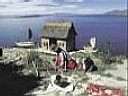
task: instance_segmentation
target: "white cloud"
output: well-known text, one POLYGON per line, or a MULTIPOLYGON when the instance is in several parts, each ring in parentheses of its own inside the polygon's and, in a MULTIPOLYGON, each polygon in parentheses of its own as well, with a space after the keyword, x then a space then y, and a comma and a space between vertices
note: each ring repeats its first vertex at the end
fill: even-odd
MULTIPOLYGON (((28 2, 23 2, 23 0, 7 0, 3 2, 3 0, 0 0, 1 3, 2 1, 5 6, 6 4, 6 7, 0 7, 0 15, 3 16, 9 15, 10 16, 14 15, 18 16, 31 15, 42 15, 46 14, 61 13, 72 13, 74 9, 75 10, 80 8, 79 7, 78 5, 68 4, 67 5, 65 4, 59 5, 61 4, 53 2, 53 0, 38 0, 38 3, 37 0, 32 0, 28 2), (11 1, 11 5, 10 3, 11 1)), ((74 0, 70 0, 72 1, 74 0)), ((81 0, 77 0, 79 1, 81 0)))
POLYGON ((24 2, 24 0, 0 0, 1 3, 19 3, 24 2))
MULTIPOLYGON (((89 5, 90 3, 87 3, 88 2, 92 2, 88 0, 1 0, 0 1, 0 16, 13 15, 19 16, 30 15, 41 15, 57 13, 67 13, 84 14, 91 14, 104 12, 105 10, 112 9, 110 6, 110 9, 107 5, 107 7, 102 7, 102 8, 99 6, 95 6, 99 4, 94 4, 94 3, 90 5, 89 5), (86 1, 86 3, 85 2, 86 1)), ((91 0, 94 1, 98 1, 96 0, 91 0)))
POLYGON ((52 3, 50 0, 49 3, 45 2, 41 3, 37 2, 39 3, 34 3, 34 0, 33 2, 25 3, 8 4, 7 3, 7 7, 0 8, 0 16, 22 16, 37 15, 43 15, 47 14, 62 13, 67 13, 84 14, 93 13, 93 10, 85 7, 82 7, 76 4, 64 4, 60 5, 55 3, 52 3), (40 6, 38 6, 38 4, 43 4, 40 6), (50 5, 52 4, 53 6, 50 5), (46 4, 48 5, 45 5, 46 4))
POLYGON ((64 0, 64 2, 83 2, 85 0, 64 0))
POLYGON ((31 15, 38 15, 51 14, 52 10, 51 12, 52 7, 47 6, 43 7, 45 6, 37 6, 29 5, 29 6, 25 4, 26 5, 11 5, 5 8, 1 8, 0 11, 0 15, 3 16, 9 16, 7 15, 11 16, 15 16, 13 15, 18 16, 25 16, 28 15, 26 16, 31 15))

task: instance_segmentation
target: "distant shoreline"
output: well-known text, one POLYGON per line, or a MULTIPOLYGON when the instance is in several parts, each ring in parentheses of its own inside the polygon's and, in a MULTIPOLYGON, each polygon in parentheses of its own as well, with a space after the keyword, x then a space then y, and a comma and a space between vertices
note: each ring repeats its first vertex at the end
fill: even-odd
POLYGON ((75 15, 75 17, 79 16, 80 17, 93 16, 108 16, 121 17, 127 17, 127 15, 119 15, 105 14, 79 14, 81 15, 77 14, 79 15, 75 14, 76 15, 72 14, 67 15, 63 14, 65 15, 61 14, 55 14, 51 15, 47 14, 45 15, 21 15, 23 16, 17 15, 6 15, 0 16, 0 18, 26 18, 39 17, 52 16, 59 16, 70 17, 74 17, 75 15))

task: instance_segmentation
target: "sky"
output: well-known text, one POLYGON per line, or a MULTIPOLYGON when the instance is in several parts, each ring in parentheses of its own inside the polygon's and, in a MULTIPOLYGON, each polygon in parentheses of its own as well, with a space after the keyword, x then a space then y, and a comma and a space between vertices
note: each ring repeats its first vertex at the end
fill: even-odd
POLYGON ((13 15, 42 15, 58 13, 64 13, 81 14, 98 14, 113 10, 122 10, 127 8, 127 0, 0 0, 0 16, 13 15))

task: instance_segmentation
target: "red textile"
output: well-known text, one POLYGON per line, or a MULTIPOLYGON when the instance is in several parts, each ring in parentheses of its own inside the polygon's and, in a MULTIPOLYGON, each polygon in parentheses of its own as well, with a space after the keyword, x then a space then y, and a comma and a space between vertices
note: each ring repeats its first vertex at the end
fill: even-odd
MULTIPOLYGON (((78 68, 78 65, 74 59, 71 59, 67 62, 66 67, 67 69, 74 70, 76 68, 78 68)), ((52 60, 55 62, 56 66, 60 66, 60 63, 63 62, 59 56, 58 56, 52 60)), ((64 68, 64 64, 62 67, 64 68)))
POLYGON ((74 59, 70 59, 68 62, 67 67, 67 69, 69 69, 73 70, 78 67, 78 65, 74 59))
POLYGON ((109 88, 105 86, 104 86, 93 84, 92 83, 90 84, 89 85, 86 89, 87 93, 93 96, 123 96, 123 93, 121 89, 117 88, 109 88))

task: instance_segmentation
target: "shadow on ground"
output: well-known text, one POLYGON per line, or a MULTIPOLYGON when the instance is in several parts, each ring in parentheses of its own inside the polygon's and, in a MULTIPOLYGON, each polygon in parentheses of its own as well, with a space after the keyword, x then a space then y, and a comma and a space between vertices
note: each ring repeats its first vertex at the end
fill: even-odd
POLYGON ((25 96, 24 94, 28 92, 39 85, 38 84, 37 82, 39 80, 33 75, 31 75, 25 76, 18 73, 16 73, 20 70, 22 70, 23 66, 17 66, 13 61, 13 63, 5 64, 7 65, 3 64, 0 64, 0 96, 25 96))

